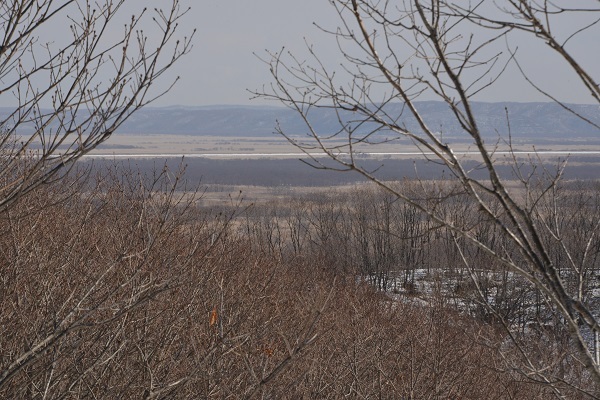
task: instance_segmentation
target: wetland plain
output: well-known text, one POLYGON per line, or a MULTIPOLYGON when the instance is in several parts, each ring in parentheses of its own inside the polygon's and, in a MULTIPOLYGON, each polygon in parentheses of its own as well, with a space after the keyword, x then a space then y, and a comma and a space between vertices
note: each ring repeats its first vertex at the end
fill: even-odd
MULTIPOLYGON (((126 164, 147 172, 166 165, 173 171, 185 165, 184 177, 190 187, 201 186, 204 193, 203 199, 207 204, 225 201, 242 191, 244 199, 255 202, 290 196, 300 193, 319 192, 334 187, 340 189, 366 182, 365 178, 352 171, 343 173, 326 169, 310 167, 316 163, 280 135, 254 137, 242 136, 218 136, 170 134, 132 134, 122 133, 113 135, 109 141, 93 151, 83 162, 92 163, 97 167, 113 164, 126 164)), ((563 178, 569 180, 577 179, 598 180, 600 169, 600 142, 575 139, 568 140, 545 140, 535 144, 529 139, 513 143, 514 156, 508 153, 509 147, 501 143, 497 144, 495 158, 504 177, 511 179, 515 177, 515 162, 525 172, 538 167, 546 168, 549 174, 553 174, 562 163, 567 163, 563 178)), ((378 178, 386 180, 417 179, 441 179, 448 173, 444 168, 424 155, 412 144, 399 140, 357 147, 359 163, 367 170, 374 172, 378 178)), ((466 142, 455 147, 468 161, 474 175, 481 177, 484 172, 479 170, 477 157, 470 154, 471 149, 466 142)), ((323 157, 315 156, 316 161, 326 167, 335 167, 334 163, 323 157)), ((338 140, 339 147, 343 149, 344 141, 338 140)), ((295 140, 304 140, 303 136, 296 136, 295 140)))

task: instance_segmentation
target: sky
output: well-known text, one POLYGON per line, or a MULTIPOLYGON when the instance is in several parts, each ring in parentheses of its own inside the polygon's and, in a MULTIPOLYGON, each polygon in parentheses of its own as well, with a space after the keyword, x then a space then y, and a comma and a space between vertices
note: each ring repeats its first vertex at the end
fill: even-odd
POLYGON ((323 35, 312 23, 332 24, 336 22, 335 13, 325 0, 199 0, 192 8, 187 20, 198 29, 194 50, 176 69, 182 78, 182 84, 174 92, 161 102, 179 102, 191 105, 222 104, 251 104, 249 90, 257 89, 271 81, 268 67, 258 58, 266 56, 266 50, 275 51, 285 48, 296 53, 305 53, 305 40, 311 43, 319 43, 324 53, 330 53, 336 50, 335 44, 328 35, 323 35))
MULTIPOLYGON (((332 29, 339 25, 339 17, 327 0, 193 0, 191 11, 184 23, 198 30, 193 51, 175 68, 182 80, 172 92, 159 101, 160 105, 261 104, 261 100, 250 100, 251 95, 247 90, 254 90, 272 81, 267 66, 255 55, 266 56, 265 50, 277 51, 283 47, 302 58, 307 55, 305 41, 311 44, 326 62, 336 67, 342 60, 333 37, 320 31, 313 23, 332 29)), ((568 102, 589 103, 594 102, 580 86, 576 78, 569 73, 564 63, 557 63, 553 53, 545 46, 534 47, 524 36, 515 36, 509 44, 512 48, 519 47, 518 55, 522 65, 537 83, 551 85, 554 89, 552 94, 568 102)), ((515 65, 510 65, 500 82, 481 94, 477 99, 484 101, 549 101, 523 82, 515 65)), ((600 81, 600 27, 596 27, 586 35, 570 42, 573 53, 581 59, 585 67, 600 81)), ((569 34, 586 22, 576 18, 557 26, 558 34, 569 34)), ((503 40, 499 45, 499 51, 506 51, 506 44, 503 40)))
MULTIPOLYGON (((170 92, 158 100, 154 105, 161 106, 183 105, 190 106, 225 104, 232 105, 265 104, 265 100, 251 100, 252 95, 249 91, 256 90, 272 81, 268 67, 259 57, 267 57, 266 50, 278 51, 284 47, 303 60, 307 55, 306 42, 314 46, 315 50, 326 64, 338 68, 343 60, 333 37, 320 31, 313 23, 333 30, 340 24, 339 17, 327 0, 181 0, 182 5, 192 6, 191 10, 180 22, 179 32, 183 36, 197 29, 192 52, 181 60, 168 74, 168 80, 180 75, 181 79, 170 92)), ((536 46, 526 37, 517 35, 508 42, 499 41, 497 51, 506 51, 507 44, 512 49, 519 47, 518 56, 522 66, 536 83, 552 86, 552 94, 564 101, 578 103, 594 103, 563 62, 556 62, 552 52, 545 46, 536 46)), ((509 65, 501 80, 477 96, 475 100, 488 101, 549 101, 523 82, 515 65, 509 65)), ((596 80, 600 80, 600 25, 577 40, 570 40, 571 49, 596 80)), ((171 2, 163 0, 128 0, 122 9, 123 21, 142 7, 165 7, 171 2)), ((582 17, 564 21, 556 27, 559 34, 567 35, 591 20, 582 13, 582 17)), ((47 33, 50 38, 59 40, 62 35, 58 22, 47 33)), ((591 2, 598 9, 596 0, 579 0, 578 4, 591 2)), ((0 98, 0 105, 7 104, 9 100, 0 98)), ((117 35, 121 30, 116 30, 112 34, 117 35)), ((563 3, 571 0, 555 0, 563 3)))

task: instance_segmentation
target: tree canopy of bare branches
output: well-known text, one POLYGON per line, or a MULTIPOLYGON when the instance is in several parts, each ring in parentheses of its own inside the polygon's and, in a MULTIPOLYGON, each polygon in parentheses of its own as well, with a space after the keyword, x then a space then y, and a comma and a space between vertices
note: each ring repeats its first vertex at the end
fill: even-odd
MULTIPOLYGON (((572 111, 553 90, 551 81, 545 86, 537 82, 522 65, 520 53, 506 43, 517 34, 549 48, 554 58, 551 62, 567 64, 571 74, 589 95, 589 102, 600 104, 597 66, 585 66, 573 49, 583 34, 599 33, 600 9, 597 2, 574 3, 566 1, 510 0, 502 2, 435 0, 330 0, 339 15, 339 25, 333 29, 320 28, 333 35, 339 45, 341 65, 329 67, 310 44, 306 58, 283 51, 269 53, 265 59, 274 81, 255 93, 262 98, 278 101, 297 111, 306 121, 306 136, 299 138, 279 127, 278 131, 308 156, 318 150, 337 162, 337 169, 357 172, 367 177, 401 200, 421 211, 433 222, 450 230, 463 263, 474 271, 477 267, 461 245, 466 240, 540 290, 557 320, 569 333, 573 362, 581 363, 600 386, 600 367, 597 352, 600 315, 593 309, 581 289, 585 285, 584 268, 587 250, 572 246, 556 222, 564 217, 559 190, 563 164, 555 170, 546 169, 533 152, 529 160, 521 160, 514 151, 509 111, 497 117, 506 119, 506 131, 490 137, 479 124, 473 105, 478 96, 501 82, 508 67, 519 69, 524 86, 572 111), (387 141, 391 138, 413 146, 427 158, 442 165, 456 185, 424 183, 418 197, 401 185, 391 185, 378 179, 376 173, 362 167, 357 147, 387 141), (479 223, 493 224, 499 240, 484 243, 476 234, 476 227, 455 214, 445 212, 446 205, 461 196, 469 196, 479 214, 479 223), (461 129, 455 132, 444 132, 443 127, 429 126, 422 112, 426 105, 421 99, 444 101, 461 129), (339 130, 335 132, 318 132, 311 123, 311 111, 323 107, 336 109, 339 121, 339 130), (513 177, 499 174, 497 150, 508 150, 513 177), (583 22, 564 33, 564 19, 583 22), (408 128, 404 122, 407 117, 417 120, 418 128, 408 128), (565 283, 574 276, 580 284, 572 286, 565 283), (552 255, 557 251, 562 254, 560 263, 552 255), (472 153, 472 158, 461 155, 466 148, 472 153), (484 178, 472 172, 484 170, 484 178)), ((569 380, 569 376, 549 372, 547 362, 529 357, 526 347, 513 340, 524 356, 517 369, 534 381, 552 385, 557 382, 565 382, 592 396, 598 396, 598 392, 569 380)), ((312 163, 316 168, 330 168, 313 156, 312 163)), ((588 243, 597 233, 595 227, 588 232, 588 243)))
POLYGON ((179 0, 164 2, 159 9, 149 10, 141 6, 136 14, 126 18, 123 13, 124 0, 74 0, 64 1, 10 0, 0 3, 0 94, 4 103, 11 106, 0 118, 0 152, 0 207, 7 207, 18 197, 42 183, 57 177, 63 166, 69 165, 107 139, 132 113, 163 94, 174 82, 158 85, 160 77, 177 61, 191 49, 192 32, 186 37, 177 37, 178 23, 188 10, 179 0))

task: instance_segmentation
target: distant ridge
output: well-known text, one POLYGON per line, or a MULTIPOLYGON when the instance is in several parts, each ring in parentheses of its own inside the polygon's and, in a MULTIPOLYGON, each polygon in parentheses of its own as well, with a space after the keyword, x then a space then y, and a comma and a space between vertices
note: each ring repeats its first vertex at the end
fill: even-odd
MULTIPOLYGON (((145 108, 136 114, 121 127, 121 132, 145 133, 207 135, 240 136, 264 136, 274 134, 276 122, 289 134, 296 135, 309 133, 304 122, 295 111, 284 107, 262 106, 204 106, 192 107, 145 108)), ((600 130, 570 113, 556 103, 517 103, 513 102, 497 103, 474 102, 473 107, 481 130, 487 135, 507 134, 506 110, 508 110, 512 135, 529 137, 541 135, 545 137, 558 137, 566 135, 580 137, 600 137, 600 130)), ((449 108, 444 102, 417 102, 426 121, 431 129, 452 135, 461 134, 462 130, 456 121, 449 108)), ((308 116, 313 128, 320 134, 330 134, 339 130, 338 116, 334 109, 311 109, 308 116)), ((574 111, 600 126, 600 108, 596 105, 569 104, 574 111)), ((416 120, 405 110, 404 115, 399 121, 411 130, 419 130, 416 120)), ((393 104, 386 107, 386 111, 393 116, 401 115, 402 104, 393 104)), ((350 112, 341 112, 341 120, 350 123, 359 116, 350 112)), ((361 130, 365 131, 373 127, 366 126, 361 130)))
MULTIPOLYGON (((308 132, 303 120, 293 110, 283 107, 258 105, 254 106, 215 105, 192 107, 188 106, 148 107, 137 112, 119 129, 119 133, 173 134, 259 137, 273 135, 277 121, 287 134, 300 135, 308 132)), ((473 109, 478 118, 478 125, 485 135, 507 135, 506 109, 509 115, 511 131, 514 137, 529 138, 541 137, 546 138, 560 138, 565 136, 587 138, 600 138, 600 130, 568 112, 555 103, 524 103, 508 102, 496 103, 474 102, 473 109)), ((428 125, 431 129, 451 136, 464 134, 447 105, 442 102, 416 102, 428 125)), ((308 116, 314 129, 321 134, 331 134, 339 129, 338 115, 334 109, 312 109, 308 116)), ((596 105, 568 104, 574 111, 600 126, 600 108, 596 105)), ((419 129, 415 119, 406 111, 398 121, 408 128, 414 130, 419 129)), ((391 116, 401 115, 402 104, 390 104, 385 109, 391 116)), ((351 112, 342 112, 340 116, 343 122, 352 124, 353 120, 359 117, 351 112)), ((7 116, 12 110, 8 108, 0 108, 0 116, 7 116)), ((362 132, 372 129, 374 125, 361 127, 362 132)), ((25 126, 21 131, 25 134, 29 127, 25 126)))

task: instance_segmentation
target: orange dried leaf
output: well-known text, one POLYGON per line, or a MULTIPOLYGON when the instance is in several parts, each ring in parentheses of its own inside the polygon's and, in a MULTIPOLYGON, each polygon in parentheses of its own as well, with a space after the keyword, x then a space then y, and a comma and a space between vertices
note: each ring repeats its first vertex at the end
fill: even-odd
POLYGON ((212 311, 210 315, 209 324, 211 326, 215 325, 218 319, 218 315, 216 307, 212 310, 212 311))

